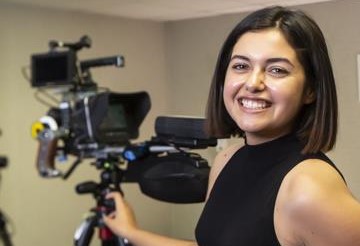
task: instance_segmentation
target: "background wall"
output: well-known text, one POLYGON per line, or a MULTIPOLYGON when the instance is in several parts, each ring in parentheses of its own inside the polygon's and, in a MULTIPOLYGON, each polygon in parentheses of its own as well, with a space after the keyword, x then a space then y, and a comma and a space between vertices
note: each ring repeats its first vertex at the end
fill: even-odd
MULTIPOLYGON (((245 13, 192 20, 160 23, 73 13, 0 4, 0 113, 0 127, 3 131, 3 135, 0 139, 0 153, 6 154, 10 159, 9 168, 1 171, 2 179, 0 190, 0 206, 11 217, 16 229, 14 239, 16 245, 70 245, 75 228, 81 222, 82 215, 95 203, 90 196, 79 196, 74 193, 74 186, 79 182, 98 179, 98 171, 86 163, 82 164, 68 181, 56 180, 45 180, 38 177, 34 165, 37 142, 30 138, 30 125, 46 112, 47 108, 36 101, 33 96, 34 91, 21 74, 21 68, 29 64, 29 58, 32 53, 46 51, 48 39, 77 40, 82 34, 89 34, 93 39, 93 49, 80 51, 80 59, 118 54, 124 55, 126 60, 125 68, 118 69, 111 67, 94 70, 93 75, 100 84, 116 91, 128 91, 147 90, 152 97, 153 107, 141 129, 140 140, 149 138, 153 131, 153 122, 156 116, 162 114, 203 115, 210 82, 218 51, 225 37, 236 23, 244 17, 245 13)), ((360 32, 358 26, 360 22, 360 2, 355 0, 338 1, 298 6, 314 17, 324 31, 332 58, 339 95, 340 121, 339 137, 336 149, 329 154, 343 172, 354 195, 360 198, 360 167, 357 153, 360 148, 360 115, 357 84, 356 55, 360 52, 360 32)), ((193 238, 193 231, 203 205, 174 205, 155 201, 140 194, 137 185, 124 184, 127 199, 134 205, 139 222, 146 229, 183 238, 193 238)), ((201 152, 210 159, 214 157, 216 151, 212 149, 201 152)), ((97 241, 92 245, 99 245, 97 241)))
MULTIPOLYGON (((14 245, 50 245, 57 246, 72 245, 72 240, 75 229, 81 222, 85 213, 96 204, 91 195, 78 196, 73 188, 80 182, 91 180, 98 181, 100 172, 87 163, 83 163, 66 182, 60 179, 50 180, 39 178, 35 168, 35 160, 37 148, 37 142, 29 136, 31 124, 45 114, 49 108, 34 100, 34 90, 22 75, 22 67, 30 65, 30 54, 48 52, 48 40, 55 39, 70 41, 77 41, 83 34, 88 34, 93 40, 92 48, 79 51, 80 59, 101 57, 122 54, 125 58, 126 66, 122 68, 109 67, 93 69, 93 77, 100 85, 121 92, 147 90, 152 98, 152 109, 141 128, 141 134, 139 141, 149 138, 153 133, 153 123, 156 116, 167 113, 167 86, 165 78, 164 27, 163 23, 146 22, 92 15, 85 15, 69 12, 54 11, 45 9, 26 8, 0 4, 0 11, 0 113, 0 127, 4 133, 0 140, 0 152, 8 156, 10 160, 9 168, 1 171, 2 179, 0 195, 0 208, 9 215, 15 227, 14 245)), ((126 196, 134 206, 139 218, 139 222, 146 228, 165 234, 169 232, 169 223, 166 218, 170 217, 170 208, 168 204, 158 202, 140 194, 137 184, 124 185, 126 196)), ((71 162, 63 166, 64 170, 70 167, 71 162)), ((100 245, 94 241, 93 245, 100 245)))

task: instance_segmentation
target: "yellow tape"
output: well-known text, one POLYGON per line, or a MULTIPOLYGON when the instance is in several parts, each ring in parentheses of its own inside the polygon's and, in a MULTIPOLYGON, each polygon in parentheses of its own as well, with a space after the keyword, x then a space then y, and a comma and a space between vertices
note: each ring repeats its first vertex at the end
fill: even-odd
POLYGON ((39 122, 36 122, 32 124, 31 129, 31 136, 36 139, 39 133, 45 129, 45 127, 43 123, 39 122))

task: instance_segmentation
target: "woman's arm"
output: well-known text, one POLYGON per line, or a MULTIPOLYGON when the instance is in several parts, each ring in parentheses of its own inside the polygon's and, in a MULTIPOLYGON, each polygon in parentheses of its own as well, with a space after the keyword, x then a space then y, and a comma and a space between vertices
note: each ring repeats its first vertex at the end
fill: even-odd
POLYGON ((325 246, 360 246, 360 204, 351 193, 342 178, 336 170, 326 163, 320 160, 307 160, 301 163, 290 172, 285 179, 280 189, 275 212, 275 225, 280 241, 282 239, 295 242, 288 245, 325 246))

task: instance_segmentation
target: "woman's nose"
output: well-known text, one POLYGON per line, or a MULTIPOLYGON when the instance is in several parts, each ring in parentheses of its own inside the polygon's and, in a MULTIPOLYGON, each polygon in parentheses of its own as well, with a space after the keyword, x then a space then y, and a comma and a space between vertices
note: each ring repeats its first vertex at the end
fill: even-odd
POLYGON ((264 79, 265 79, 264 72, 260 70, 254 70, 250 75, 247 80, 245 86, 246 90, 250 92, 256 92, 261 91, 265 88, 264 79))

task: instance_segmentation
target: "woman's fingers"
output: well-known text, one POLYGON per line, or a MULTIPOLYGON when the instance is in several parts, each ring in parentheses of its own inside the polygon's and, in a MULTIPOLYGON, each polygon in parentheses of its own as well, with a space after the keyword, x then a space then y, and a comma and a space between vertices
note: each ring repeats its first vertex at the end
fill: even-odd
POLYGON ((114 232, 119 235, 124 236, 130 230, 135 229, 137 226, 135 216, 132 210, 132 209, 127 203, 123 197, 119 192, 112 192, 108 194, 107 194, 105 198, 108 199, 113 199, 115 203, 115 212, 114 210, 111 214, 103 216, 103 220, 108 227, 114 232))
POLYGON ((115 208, 117 211, 122 210, 122 207, 123 209, 125 205, 124 204, 124 200, 121 194, 119 193, 121 192, 111 192, 106 195, 106 199, 113 199, 115 203, 115 208))

